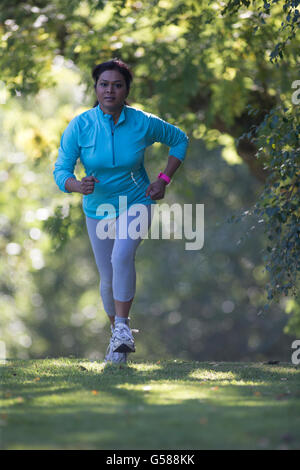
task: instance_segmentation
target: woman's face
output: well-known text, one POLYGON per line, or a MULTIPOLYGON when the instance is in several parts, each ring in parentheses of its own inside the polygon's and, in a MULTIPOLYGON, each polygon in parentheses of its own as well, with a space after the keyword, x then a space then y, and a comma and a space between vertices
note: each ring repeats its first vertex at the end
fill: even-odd
POLYGON ((98 101, 101 105, 101 107, 104 111, 111 112, 115 112, 123 106, 125 100, 128 95, 128 93, 125 80, 123 76, 119 71, 115 70, 107 70, 102 73, 99 77, 96 87, 96 93, 98 101))

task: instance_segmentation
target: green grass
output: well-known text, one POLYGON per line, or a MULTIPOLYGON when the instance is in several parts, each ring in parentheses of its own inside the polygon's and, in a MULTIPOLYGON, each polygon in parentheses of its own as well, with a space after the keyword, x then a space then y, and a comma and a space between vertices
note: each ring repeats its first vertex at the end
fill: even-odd
POLYGON ((269 365, 261 363, 217 363, 181 361, 163 361, 155 363, 130 363, 126 366, 110 365, 105 367, 100 363, 68 358, 40 360, 8 360, 1 368, 0 428, 2 449, 159 449, 300 449, 300 368, 289 364, 269 365))

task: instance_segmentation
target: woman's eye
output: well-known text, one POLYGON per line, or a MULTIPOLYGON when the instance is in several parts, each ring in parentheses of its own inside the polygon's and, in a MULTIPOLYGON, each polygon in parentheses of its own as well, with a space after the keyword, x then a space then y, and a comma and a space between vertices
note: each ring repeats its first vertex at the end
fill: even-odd
MULTIPOLYGON (((100 83, 101 88, 102 87, 106 87, 107 85, 107 83, 100 83)), ((122 84, 117 84, 115 85, 117 88, 121 88, 122 86, 122 84)))

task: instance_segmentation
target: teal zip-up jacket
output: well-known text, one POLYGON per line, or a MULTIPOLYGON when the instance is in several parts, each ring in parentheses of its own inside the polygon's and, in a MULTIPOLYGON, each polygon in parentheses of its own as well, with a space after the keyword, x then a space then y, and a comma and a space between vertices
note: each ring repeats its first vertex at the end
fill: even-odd
POLYGON ((82 204, 84 213, 89 217, 97 219, 118 217, 122 210, 119 206, 119 196, 127 196, 127 208, 134 204, 155 204, 156 200, 145 194, 150 181, 144 166, 144 153, 146 148, 156 142, 160 142, 170 147, 169 154, 183 161, 185 157, 188 144, 188 138, 182 130, 152 114, 124 105, 118 121, 115 126, 111 114, 104 114, 99 105, 72 119, 62 135, 57 159, 53 173, 55 181, 61 191, 69 193, 65 187, 66 180, 71 177, 75 178, 74 170, 78 157, 84 166, 87 176, 94 175, 100 182, 94 184, 94 192, 83 196, 82 204), (102 204, 113 204, 116 213, 109 212, 105 216, 97 214, 97 208, 102 204))

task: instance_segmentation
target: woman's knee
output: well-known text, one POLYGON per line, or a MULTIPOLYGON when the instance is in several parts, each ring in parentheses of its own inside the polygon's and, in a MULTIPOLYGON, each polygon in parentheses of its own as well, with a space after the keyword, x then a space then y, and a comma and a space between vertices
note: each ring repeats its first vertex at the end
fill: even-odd
POLYGON ((111 258, 111 261, 113 268, 124 266, 128 266, 129 264, 134 262, 135 254, 135 250, 113 250, 111 258))
POLYGON ((112 276, 109 278, 101 278, 100 281, 100 290, 108 292, 112 290, 112 285, 113 281, 112 276))

